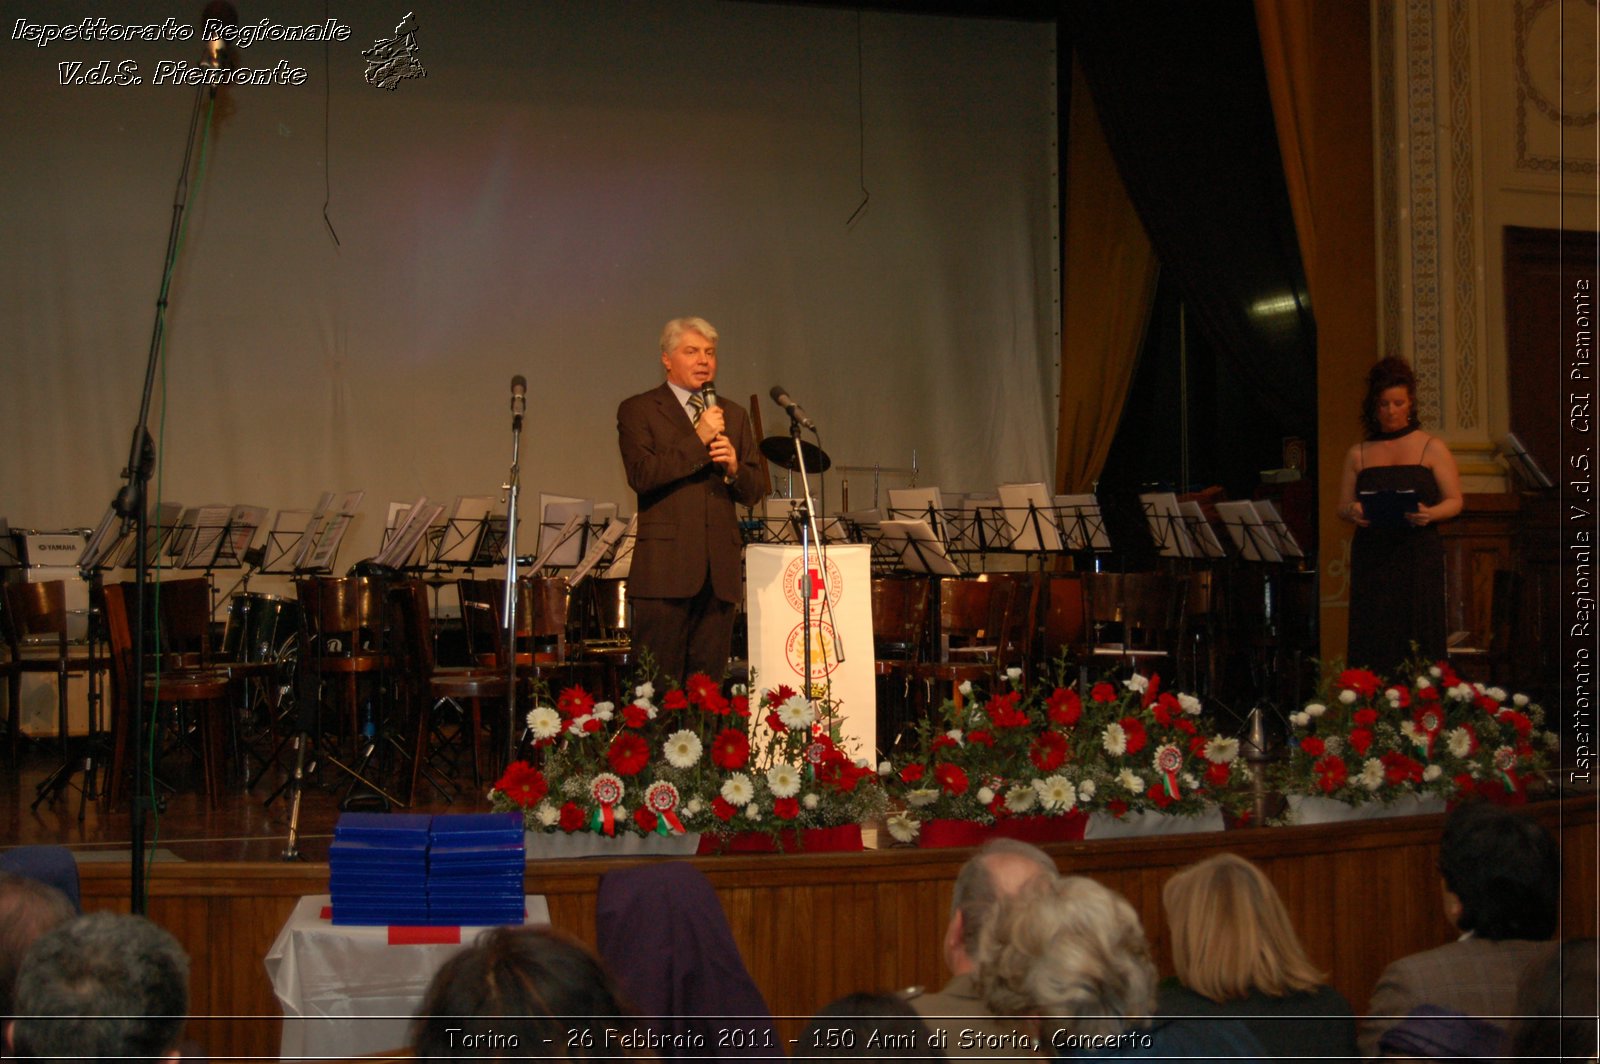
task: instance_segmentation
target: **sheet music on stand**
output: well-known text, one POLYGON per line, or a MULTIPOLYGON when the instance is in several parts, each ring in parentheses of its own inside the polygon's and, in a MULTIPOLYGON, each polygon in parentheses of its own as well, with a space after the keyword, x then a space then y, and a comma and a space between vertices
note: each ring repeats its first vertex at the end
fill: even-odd
MULTIPOLYGON (((146 565, 153 569, 158 567, 161 556, 168 550, 182 523, 184 508, 181 503, 163 502, 155 506, 152 514, 147 521, 146 548, 146 565)), ((118 554, 112 567, 133 567, 136 562, 136 537, 129 535, 123 540, 123 548, 118 554)))
POLYGON ((1204 556, 1213 559, 1225 558, 1226 553, 1213 528, 1197 500, 1184 500, 1179 503, 1179 511, 1192 541, 1197 544, 1204 556))
POLYGON ((897 552, 903 567, 909 571, 938 575, 959 576, 960 571, 950 558, 943 543, 927 521, 919 519, 882 521, 878 526, 881 540, 897 552))
POLYGON ((1052 509, 1051 496, 1044 483, 999 484, 998 491, 1000 510, 1008 534, 1007 549, 1031 553, 1062 551, 1063 545, 1060 529, 1049 519, 1052 509))
POLYGON ((1305 554, 1272 501, 1264 499, 1253 500, 1253 506, 1265 526, 1272 534, 1279 553, 1285 558, 1304 558, 1305 554))
POLYGON ((1200 551, 1189 534, 1181 513, 1176 494, 1168 493, 1143 493, 1138 496, 1153 539, 1161 555, 1165 557, 1195 558, 1200 556, 1200 551))
POLYGON ((638 517, 636 513, 629 520, 623 535, 617 545, 611 561, 602 575, 608 579, 626 579, 631 573, 631 561, 636 541, 638 517))
POLYGON ((487 532, 489 519, 495 500, 493 496, 457 496, 442 524, 437 528, 438 536, 431 544, 431 549, 428 553, 430 564, 440 567, 457 566, 471 566, 478 553, 482 538, 487 532))
POLYGON ((580 582, 594 569, 632 526, 632 521, 626 523, 612 517, 601 531, 591 537, 589 549, 579 564, 570 575, 568 581, 569 590, 580 582))
MULTIPOLYGON (((342 538, 359 511, 365 492, 358 490, 342 493, 325 492, 321 495, 307 522, 297 536, 293 531, 299 520, 292 516, 276 540, 282 548, 279 558, 263 568, 263 572, 280 573, 309 572, 331 572, 342 538), (284 546, 284 541, 292 534, 295 538, 284 546), (289 563, 287 568, 280 567, 285 559, 289 563)), ((283 520, 284 514, 299 515, 306 511, 280 511, 279 520, 283 520)), ((270 560, 273 547, 269 544, 268 555, 270 560)), ((269 533, 269 543, 275 538, 269 533)))
POLYGON ((889 504, 886 516, 895 520, 914 519, 923 519, 942 540, 945 536, 943 521, 945 506, 941 490, 938 486, 920 487, 888 488, 887 492, 889 504))
POLYGON ((797 543, 799 538, 793 519, 796 500, 788 497, 770 496, 762 499, 752 509, 756 511, 755 516, 756 535, 746 539, 746 543, 778 544, 797 543))
POLYGON ((584 552, 584 541, 594 509, 594 501, 590 499, 540 493, 540 532, 538 556, 544 560, 543 564, 555 568, 572 568, 580 562, 584 552), (576 529, 572 524, 572 518, 578 519, 576 529), (549 539, 554 534, 554 543, 549 539))
POLYGON ((418 560, 424 536, 445 510, 444 504, 430 504, 426 496, 421 496, 405 510, 404 516, 396 530, 371 561, 395 569, 405 568, 418 560))
POLYGON ((1276 537, 1264 524, 1259 513, 1249 500, 1218 501, 1216 510, 1241 558, 1247 561, 1268 562, 1281 562, 1283 557, 1277 546, 1276 537))
MULTIPOLYGON (((77 567, 87 580, 89 573, 111 568, 119 551, 123 549, 125 539, 131 538, 132 530, 125 527, 114 506, 109 508, 85 544, 76 562, 77 567)), ((14 567, 20 564, 9 529, 4 520, 0 518, 0 568, 14 567)))
POLYGON ((472 569, 496 566, 505 562, 509 535, 509 519, 507 513, 495 513, 486 518, 483 535, 468 567, 472 569))
POLYGON ((1068 551, 1110 552, 1112 546, 1097 497, 1090 493, 1053 495, 1054 511, 1068 551))
POLYGON ((241 559, 252 546, 257 532, 265 522, 268 511, 266 507, 244 504, 234 505, 228 519, 229 531, 229 548, 234 558, 241 559))
POLYGON ((185 569, 203 569, 232 568, 239 566, 239 558, 227 555, 230 542, 228 521, 233 509, 230 505, 210 504, 193 509, 193 522, 182 551, 179 567, 185 569))

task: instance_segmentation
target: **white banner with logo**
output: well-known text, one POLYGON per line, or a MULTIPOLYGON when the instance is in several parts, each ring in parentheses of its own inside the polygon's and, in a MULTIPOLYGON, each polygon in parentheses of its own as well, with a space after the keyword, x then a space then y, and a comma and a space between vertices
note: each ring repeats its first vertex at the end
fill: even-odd
POLYGON ((870 545, 832 545, 827 552, 827 580, 823 582, 816 552, 812 552, 809 583, 803 570, 802 551, 798 545, 750 545, 746 550, 746 574, 749 657, 759 690, 752 690, 752 701, 763 691, 785 684, 799 691, 803 686, 805 645, 804 623, 809 605, 812 695, 831 700, 837 708, 846 748, 854 755, 875 764, 876 716, 870 581, 870 545), (845 653, 842 662, 836 649, 835 634, 845 653))

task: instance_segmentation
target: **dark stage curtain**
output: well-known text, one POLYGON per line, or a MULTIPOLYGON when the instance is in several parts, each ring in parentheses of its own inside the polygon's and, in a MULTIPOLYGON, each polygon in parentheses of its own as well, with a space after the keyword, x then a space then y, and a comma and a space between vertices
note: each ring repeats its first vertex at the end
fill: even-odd
POLYGON ((1315 330, 1280 157, 1251 0, 1219 0, 1198 5, 1132 0, 1124 3, 1067 5, 1063 17, 1116 165, 1165 275, 1176 283, 1193 319, 1240 388, 1251 393, 1279 435, 1315 435, 1315 330))

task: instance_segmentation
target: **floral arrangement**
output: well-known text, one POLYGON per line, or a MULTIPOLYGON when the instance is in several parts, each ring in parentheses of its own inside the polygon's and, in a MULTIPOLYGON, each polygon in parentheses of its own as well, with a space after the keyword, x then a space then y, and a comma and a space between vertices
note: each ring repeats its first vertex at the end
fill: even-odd
POLYGON ((990 823, 1011 816, 1061 816, 1074 812, 1105 812, 1120 818, 1131 811, 1156 810, 1177 815, 1196 815, 1216 803, 1243 808, 1249 797, 1237 785, 1248 781, 1249 768, 1239 757, 1239 741, 1216 733, 1195 696, 1162 690, 1159 676, 1135 675, 1118 683, 1103 679, 1084 694, 1065 681, 1066 667, 1058 663, 1054 680, 1023 691, 1020 670, 1008 669, 1003 689, 985 696, 970 684, 961 685, 962 708, 947 700, 937 715, 919 724, 917 748, 897 764, 883 766, 892 798, 903 807, 886 821, 895 840, 912 842, 927 819, 946 818, 990 823))
POLYGON ((874 770, 850 757, 841 740, 833 705, 825 701, 813 703, 786 686, 763 693, 753 714, 747 690, 736 686, 728 697, 710 677, 697 673, 681 688, 668 689, 658 703, 652 682, 639 682, 626 706, 597 700, 583 687, 566 687, 551 705, 542 700, 527 715, 528 734, 542 769, 530 761, 515 761, 488 794, 493 809, 522 810, 528 831, 625 835, 766 832, 857 823, 885 812, 887 799, 874 770))
POLYGON ((1385 680, 1365 669, 1340 670, 1319 698, 1289 717, 1294 731, 1291 755, 1274 782, 1284 793, 1319 795, 1352 804, 1389 802, 1406 795, 1435 795, 1451 801, 1472 795, 1515 804, 1526 800, 1528 784, 1546 769, 1545 753, 1556 748, 1558 737, 1544 728, 1544 711, 1526 696, 1462 680, 1446 662, 1404 664, 1398 680, 1385 680))

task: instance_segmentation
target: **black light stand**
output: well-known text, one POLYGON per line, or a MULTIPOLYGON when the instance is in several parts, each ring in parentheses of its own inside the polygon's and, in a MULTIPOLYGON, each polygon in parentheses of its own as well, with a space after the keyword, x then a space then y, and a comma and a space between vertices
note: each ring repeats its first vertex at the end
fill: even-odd
POLYGON ((148 424, 156 372, 163 348, 165 318, 172 279, 183 232, 183 219, 188 197, 189 174, 199 129, 202 143, 214 108, 215 90, 202 85, 196 87, 179 178, 177 182, 138 419, 132 435, 129 458, 122 475, 127 479, 111 504, 119 516, 134 528, 136 601, 133 638, 134 660, 130 685, 131 735, 135 736, 133 794, 130 811, 131 833, 131 910, 138 915, 146 912, 145 859, 146 814, 148 801, 145 778, 149 769, 144 735, 146 720, 143 678, 145 674, 146 590, 149 582, 147 490, 156 455, 148 424))

